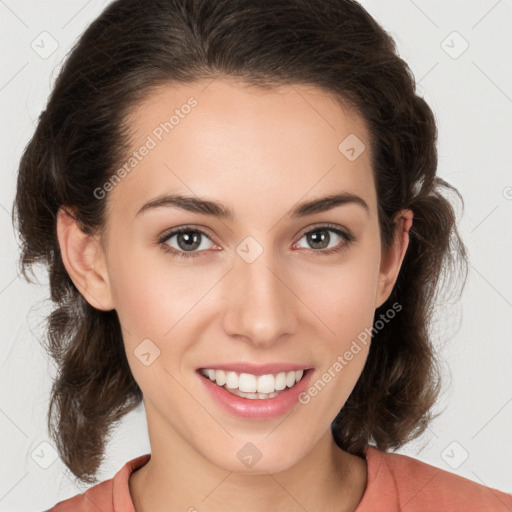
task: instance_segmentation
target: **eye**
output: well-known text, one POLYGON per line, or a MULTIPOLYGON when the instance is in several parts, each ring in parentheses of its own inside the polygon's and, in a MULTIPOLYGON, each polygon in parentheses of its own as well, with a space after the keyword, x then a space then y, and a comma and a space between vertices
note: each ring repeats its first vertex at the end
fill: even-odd
POLYGON ((206 239, 213 243, 211 239, 207 234, 200 230, 189 227, 181 227, 166 234, 158 241, 162 246, 163 250, 177 256, 186 258, 200 256, 202 251, 210 248, 204 245, 204 239, 206 239), (170 245, 170 241, 175 238, 174 244, 177 246, 170 245))
MULTIPOLYGON (((212 239, 204 232, 198 229, 187 226, 183 226, 163 235, 158 241, 164 251, 181 258, 189 258, 201 256, 203 251, 210 249, 205 241, 207 240, 213 244, 212 239)), ((294 244, 294 248, 304 237, 314 252, 324 255, 335 253, 346 249, 355 238, 350 234, 330 225, 322 225, 308 231, 304 232, 300 240, 294 244), (342 241, 331 245, 331 242, 336 242, 336 237, 342 241), (333 238, 330 233, 335 233, 333 238)))
POLYGON ((323 254, 329 254, 343 250, 354 240, 353 236, 331 225, 322 225, 315 228, 304 233, 299 241, 293 246, 296 246, 304 237, 306 241, 315 252, 319 252, 323 254), (337 238, 342 240, 336 243, 337 238), (334 237, 329 233, 334 233, 334 237), (332 246, 330 242, 334 242, 332 246))

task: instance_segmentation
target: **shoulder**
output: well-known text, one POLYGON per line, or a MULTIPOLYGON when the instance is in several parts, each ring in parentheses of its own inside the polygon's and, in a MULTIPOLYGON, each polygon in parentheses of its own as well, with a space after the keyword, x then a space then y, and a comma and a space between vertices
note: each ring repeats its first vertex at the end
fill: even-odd
POLYGON ((59 502, 47 512, 134 512, 134 509, 129 490, 129 478, 132 472, 138 469, 148 462, 151 456, 150 454, 145 454, 127 462, 111 479, 102 482, 90 488, 83 493, 59 502))
POLYGON ((113 487, 113 479, 109 479, 90 488, 85 492, 59 502, 47 512, 69 512, 73 511, 88 512, 96 512, 100 510, 103 512, 115 512, 112 505, 113 487))
POLYGON ((479 512, 483 511, 508 512, 512 511, 512 495, 486 486, 405 455, 383 452, 369 445, 364 453, 368 464, 368 478, 366 491, 356 512, 398 510, 405 509, 409 512, 415 512, 436 510, 437 512, 450 511, 479 512))

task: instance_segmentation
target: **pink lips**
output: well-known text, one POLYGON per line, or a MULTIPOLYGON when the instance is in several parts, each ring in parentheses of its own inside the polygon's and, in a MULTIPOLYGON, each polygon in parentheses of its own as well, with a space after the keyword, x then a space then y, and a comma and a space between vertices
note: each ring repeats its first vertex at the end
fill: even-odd
MULTIPOLYGON (((306 390, 314 372, 313 368, 309 368, 304 371, 302 379, 292 387, 281 391, 279 395, 273 398, 263 399, 252 399, 240 397, 231 393, 210 380, 198 371, 198 375, 210 396, 223 410, 241 418, 266 420, 280 417, 288 412, 299 403, 298 398, 300 394, 306 390)), ((214 365, 206 368, 250 373, 258 375, 305 369, 304 365, 276 364, 262 365, 238 364, 214 365)))

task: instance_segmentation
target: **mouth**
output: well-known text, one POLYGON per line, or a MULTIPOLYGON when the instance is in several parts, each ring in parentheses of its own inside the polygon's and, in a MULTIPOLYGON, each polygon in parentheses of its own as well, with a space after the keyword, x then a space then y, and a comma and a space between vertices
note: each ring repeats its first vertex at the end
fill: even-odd
POLYGON ((276 373, 270 373, 258 375, 250 373, 230 371, 223 369, 200 368, 199 373, 206 378, 219 387, 236 396, 253 400, 264 400, 276 398, 286 390, 292 388, 302 380, 308 371, 308 368, 297 370, 283 371, 276 373))

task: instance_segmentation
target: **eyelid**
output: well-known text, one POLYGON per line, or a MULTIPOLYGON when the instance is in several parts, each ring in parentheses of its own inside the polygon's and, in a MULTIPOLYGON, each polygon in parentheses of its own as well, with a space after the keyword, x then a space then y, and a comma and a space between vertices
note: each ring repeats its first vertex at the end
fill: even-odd
POLYGON ((349 229, 343 226, 338 225, 327 222, 316 223, 305 228, 300 231, 300 238, 314 230, 323 228, 326 229, 331 229, 335 231, 341 232, 346 238, 350 240, 354 240, 355 238, 349 229))
POLYGON ((203 226, 189 225, 182 225, 182 226, 171 228, 165 231, 157 237, 157 242, 163 243, 171 237, 182 232, 191 231, 196 231, 200 233, 205 236, 213 242, 216 243, 214 239, 215 237, 210 233, 209 229, 203 226))
MULTIPOLYGON (((184 231, 197 231, 207 236, 211 241, 216 243, 215 238, 211 233, 209 229, 203 226, 195 225, 184 225, 166 230, 162 234, 158 236, 158 241, 162 242, 166 240, 171 236, 184 231)), ((348 229, 343 226, 326 222, 319 222, 302 229, 296 234, 294 238, 298 236, 301 238, 315 229, 324 228, 329 228, 337 231, 341 231, 348 239, 353 240, 355 238, 348 229)))

